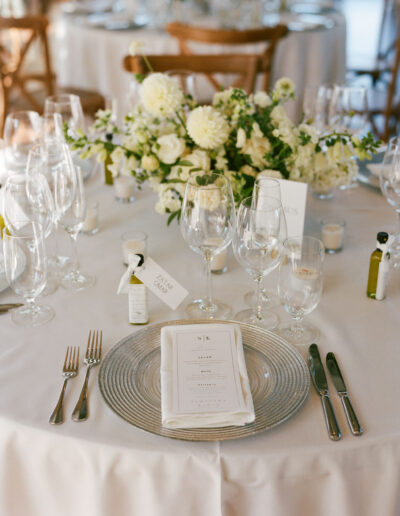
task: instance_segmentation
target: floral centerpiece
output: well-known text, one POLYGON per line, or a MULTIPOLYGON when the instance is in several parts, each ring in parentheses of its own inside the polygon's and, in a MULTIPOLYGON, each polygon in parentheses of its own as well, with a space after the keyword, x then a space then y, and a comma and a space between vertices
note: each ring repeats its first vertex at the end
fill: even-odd
POLYGON ((236 204, 251 194, 255 179, 260 176, 269 176, 309 183, 313 188, 322 191, 348 184, 356 177, 358 169, 356 157, 366 160, 379 144, 370 133, 360 140, 347 132, 319 134, 313 126, 306 123, 295 124, 289 119, 283 104, 294 96, 294 85, 291 80, 284 78, 278 80, 270 94, 263 92, 247 95, 243 90, 231 88, 215 94, 211 105, 199 106, 189 95, 185 95, 175 79, 161 73, 151 73, 141 83, 140 102, 125 116, 123 128, 111 122, 111 111, 99 111, 93 126, 94 135, 101 132, 109 137, 104 139, 79 132, 75 137, 66 136, 73 149, 80 149, 82 159, 97 155, 100 162, 109 157, 111 174, 132 174, 140 185, 147 181, 158 192, 158 200, 155 206, 156 212, 169 215, 168 222, 179 216, 186 182, 192 171, 221 173, 230 179, 236 204))

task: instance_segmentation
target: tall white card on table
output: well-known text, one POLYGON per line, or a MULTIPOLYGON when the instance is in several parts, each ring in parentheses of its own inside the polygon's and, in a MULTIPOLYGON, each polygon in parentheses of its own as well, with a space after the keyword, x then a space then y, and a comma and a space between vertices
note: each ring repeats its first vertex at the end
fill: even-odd
POLYGON ((287 237, 301 236, 303 235, 307 196, 307 184, 299 182, 287 180, 279 180, 281 189, 281 201, 285 214, 287 226, 287 237))

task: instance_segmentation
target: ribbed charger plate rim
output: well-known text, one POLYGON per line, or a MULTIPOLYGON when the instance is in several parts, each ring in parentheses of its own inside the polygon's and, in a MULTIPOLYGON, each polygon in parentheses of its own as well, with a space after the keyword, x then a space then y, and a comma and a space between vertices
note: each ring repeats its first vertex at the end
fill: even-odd
MULTIPOLYGON (((101 393, 106 403, 113 412, 137 428, 162 436, 189 441, 216 441, 234 439, 250 436, 274 427, 280 424, 296 413, 308 396, 310 381, 308 368, 299 352, 290 344, 274 333, 251 325, 235 321, 183 320, 176 320, 151 325, 129 335, 117 343, 107 354, 101 364, 98 380, 101 393), (137 385, 135 373, 143 374, 142 363, 146 372, 147 365, 156 366, 160 355, 160 334, 161 328, 168 325, 209 324, 238 324, 241 329, 246 359, 250 363, 257 354, 268 362, 268 375, 271 376, 272 390, 263 400, 258 400, 259 392, 252 390, 256 418, 253 423, 238 427, 180 429, 169 429, 161 426, 161 407, 144 398, 143 393, 158 385, 159 377, 154 378, 155 384, 147 386, 137 385), (152 354, 153 361, 143 362, 152 354), (136 371, 132 371, 132 361, 136 367, 136 371)), ((256 374, 247 368, 251 383, 256 374)))

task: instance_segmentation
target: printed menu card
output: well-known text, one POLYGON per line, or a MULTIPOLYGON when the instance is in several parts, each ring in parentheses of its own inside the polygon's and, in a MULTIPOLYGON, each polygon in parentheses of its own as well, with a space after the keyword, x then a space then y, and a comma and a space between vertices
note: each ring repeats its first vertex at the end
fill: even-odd
POLYGON ((239 326, 227 324, 199 324, 195 325, 165 326, 161 332, 161 377, 162 425, 171 428, 189 428, 235 426, 243 425, 254 420, 254 411, 244 357, 241 335, 239 326))

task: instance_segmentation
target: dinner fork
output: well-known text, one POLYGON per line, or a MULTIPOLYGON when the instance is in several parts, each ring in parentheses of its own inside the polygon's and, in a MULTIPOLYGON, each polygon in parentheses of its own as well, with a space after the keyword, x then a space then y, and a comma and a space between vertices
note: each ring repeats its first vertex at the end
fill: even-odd
POLYGON ((77 375, 78 370, 79 366, 79 347, 72 347, 68 346, 63 367, 62 374, 65 378, 63 386, 56 406, 53 412, 50 417, 49 422, 51 424, 59 424, 64 421, 63 414, 63 401, 67 383, 68 379, 73 377, 77 375))
POLYGON ((99 364, 101 359, 102 347, 102 331, 90 331, 89 334, 88 342, 84 361, 87 367, 85 379, 80 396, 72 415, 72 419, 75 421, 82 421, 87 420, 89 413, 87 391, 89 375, 91 368, 99 364))

